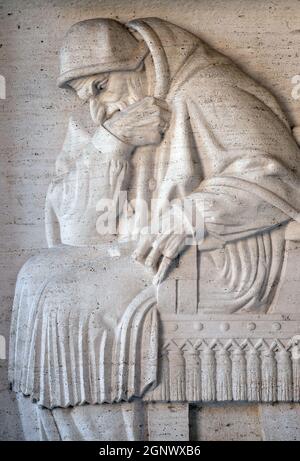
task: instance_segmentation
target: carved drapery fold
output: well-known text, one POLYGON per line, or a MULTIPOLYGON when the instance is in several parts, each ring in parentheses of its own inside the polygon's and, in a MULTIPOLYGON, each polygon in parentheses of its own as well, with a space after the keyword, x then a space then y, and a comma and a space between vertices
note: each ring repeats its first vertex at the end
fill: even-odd
MULTIPOLYGON (((103 320, 97 311, 72 312, 72 305, 68 313, 45 311, 31 312, 26 329, 20 327, 21 318, 16 318, 12 338, 14 346, 11 350, 9 377, 13 390, 27 395, 38 404, 47 408, 66 407, 87 403, 92 404, 128 401, 135 397, 142 397, 147 390, 155 385, 157 380, 158 322, 155 299, 152 295, 152 289, 145 290, 130 303, 116 329, 111 329, 103 324, 103 320)), ((40 292, 40 306, 43 306, 43 292, 40 292)), ((17 297, 15 303, 22 302, 17 297)), ((27 298, 24 292, 24 303, 27 298)))

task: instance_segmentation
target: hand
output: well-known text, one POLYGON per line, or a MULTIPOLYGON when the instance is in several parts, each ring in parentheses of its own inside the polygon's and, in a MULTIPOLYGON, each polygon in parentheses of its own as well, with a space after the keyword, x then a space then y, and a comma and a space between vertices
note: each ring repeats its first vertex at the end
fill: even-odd
POLYGON ((133 254, 133 258, 137 261, 152 269, 155 274, 153 280, 153 284, 158 285, 164 280, 172 265, 174 260, 181 252, 185 246, 186 235, 182 234, 176 234, 171 231, 169 235, 160 234, 157 236, 151 236, 150 234, 141 236, 138 246, 133 254))
POLYGON ((104 123, 104 127, 115 136, 125 142, 134 146, 140 146, 152 144, 159 144, 163 135, 167 128, 170 120, 170 113, 165 102, 156 99, 152 97, 146 97, 140 101, 129 106, 125 109, 116 113, 104 123))
POLYGON ((187 244, 192 242, 186 237, 193 237, 194 231, 189 218, 182 210, 182 206, 173 205, 165 211, 161 217, 160 221, 155 224, 159 227, 156 230, 147 228, 142 230, 140 240, 134 253, 133 258, 151 268, 156 274, 153 281, 154 284, 160 284, 164 279, 172 264, 173 260, 177 257, 187 244))

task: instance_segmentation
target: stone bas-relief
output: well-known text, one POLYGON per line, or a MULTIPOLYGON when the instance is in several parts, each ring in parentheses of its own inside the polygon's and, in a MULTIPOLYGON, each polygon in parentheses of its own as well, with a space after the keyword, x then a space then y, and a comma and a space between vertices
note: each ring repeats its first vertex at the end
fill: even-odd
POLYGON ((123 24, 109 19, 91 19, 73 25, 66 35, 61 51, 61 67, 57 85, 75 93, 80 103, 78 113, 71 115, 64 146, 56 161, 56 175, 49 187, 46 203, 46 231, 49 249, 25 263, 18 277, 12 317, 9 378, 13 389, 17 393, 27 438, 50 440, 138 440, 146 437, 143 416, 149 402, 252 401, 300 401, 300 358, 297 336, 300 332, 297 293, 300 276, 294 269, 299 257, 300 164, 298 147, 285 116, 272 95, 238 68, 234 63, 182 28, 156 18, 147 18, 123 24))

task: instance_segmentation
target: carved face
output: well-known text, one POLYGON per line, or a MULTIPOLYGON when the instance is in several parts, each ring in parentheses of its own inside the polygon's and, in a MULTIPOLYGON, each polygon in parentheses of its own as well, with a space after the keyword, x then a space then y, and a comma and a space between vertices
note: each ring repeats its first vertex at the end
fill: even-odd
POLYGON ((116 111, 123 110, 129 105, 141 100, 146 94, 146 74, 143 68, 136 71, 129 71, 105 73, 90 76, 72 80, 69 84, 75 91, 80 99, 84 101, 89 101, 91 117, 97 125, 101 124, 113 115, 116 111))

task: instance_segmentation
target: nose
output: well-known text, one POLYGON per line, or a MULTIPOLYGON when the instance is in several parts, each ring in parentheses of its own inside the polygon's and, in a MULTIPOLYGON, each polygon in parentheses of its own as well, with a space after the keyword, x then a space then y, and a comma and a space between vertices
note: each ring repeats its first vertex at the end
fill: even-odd
POLYGON ((98 88, 97 87, 96 82, 92 82, 90 86, 90 92, 89 90, 90 97, 95 97, 99 92, 98 88))

